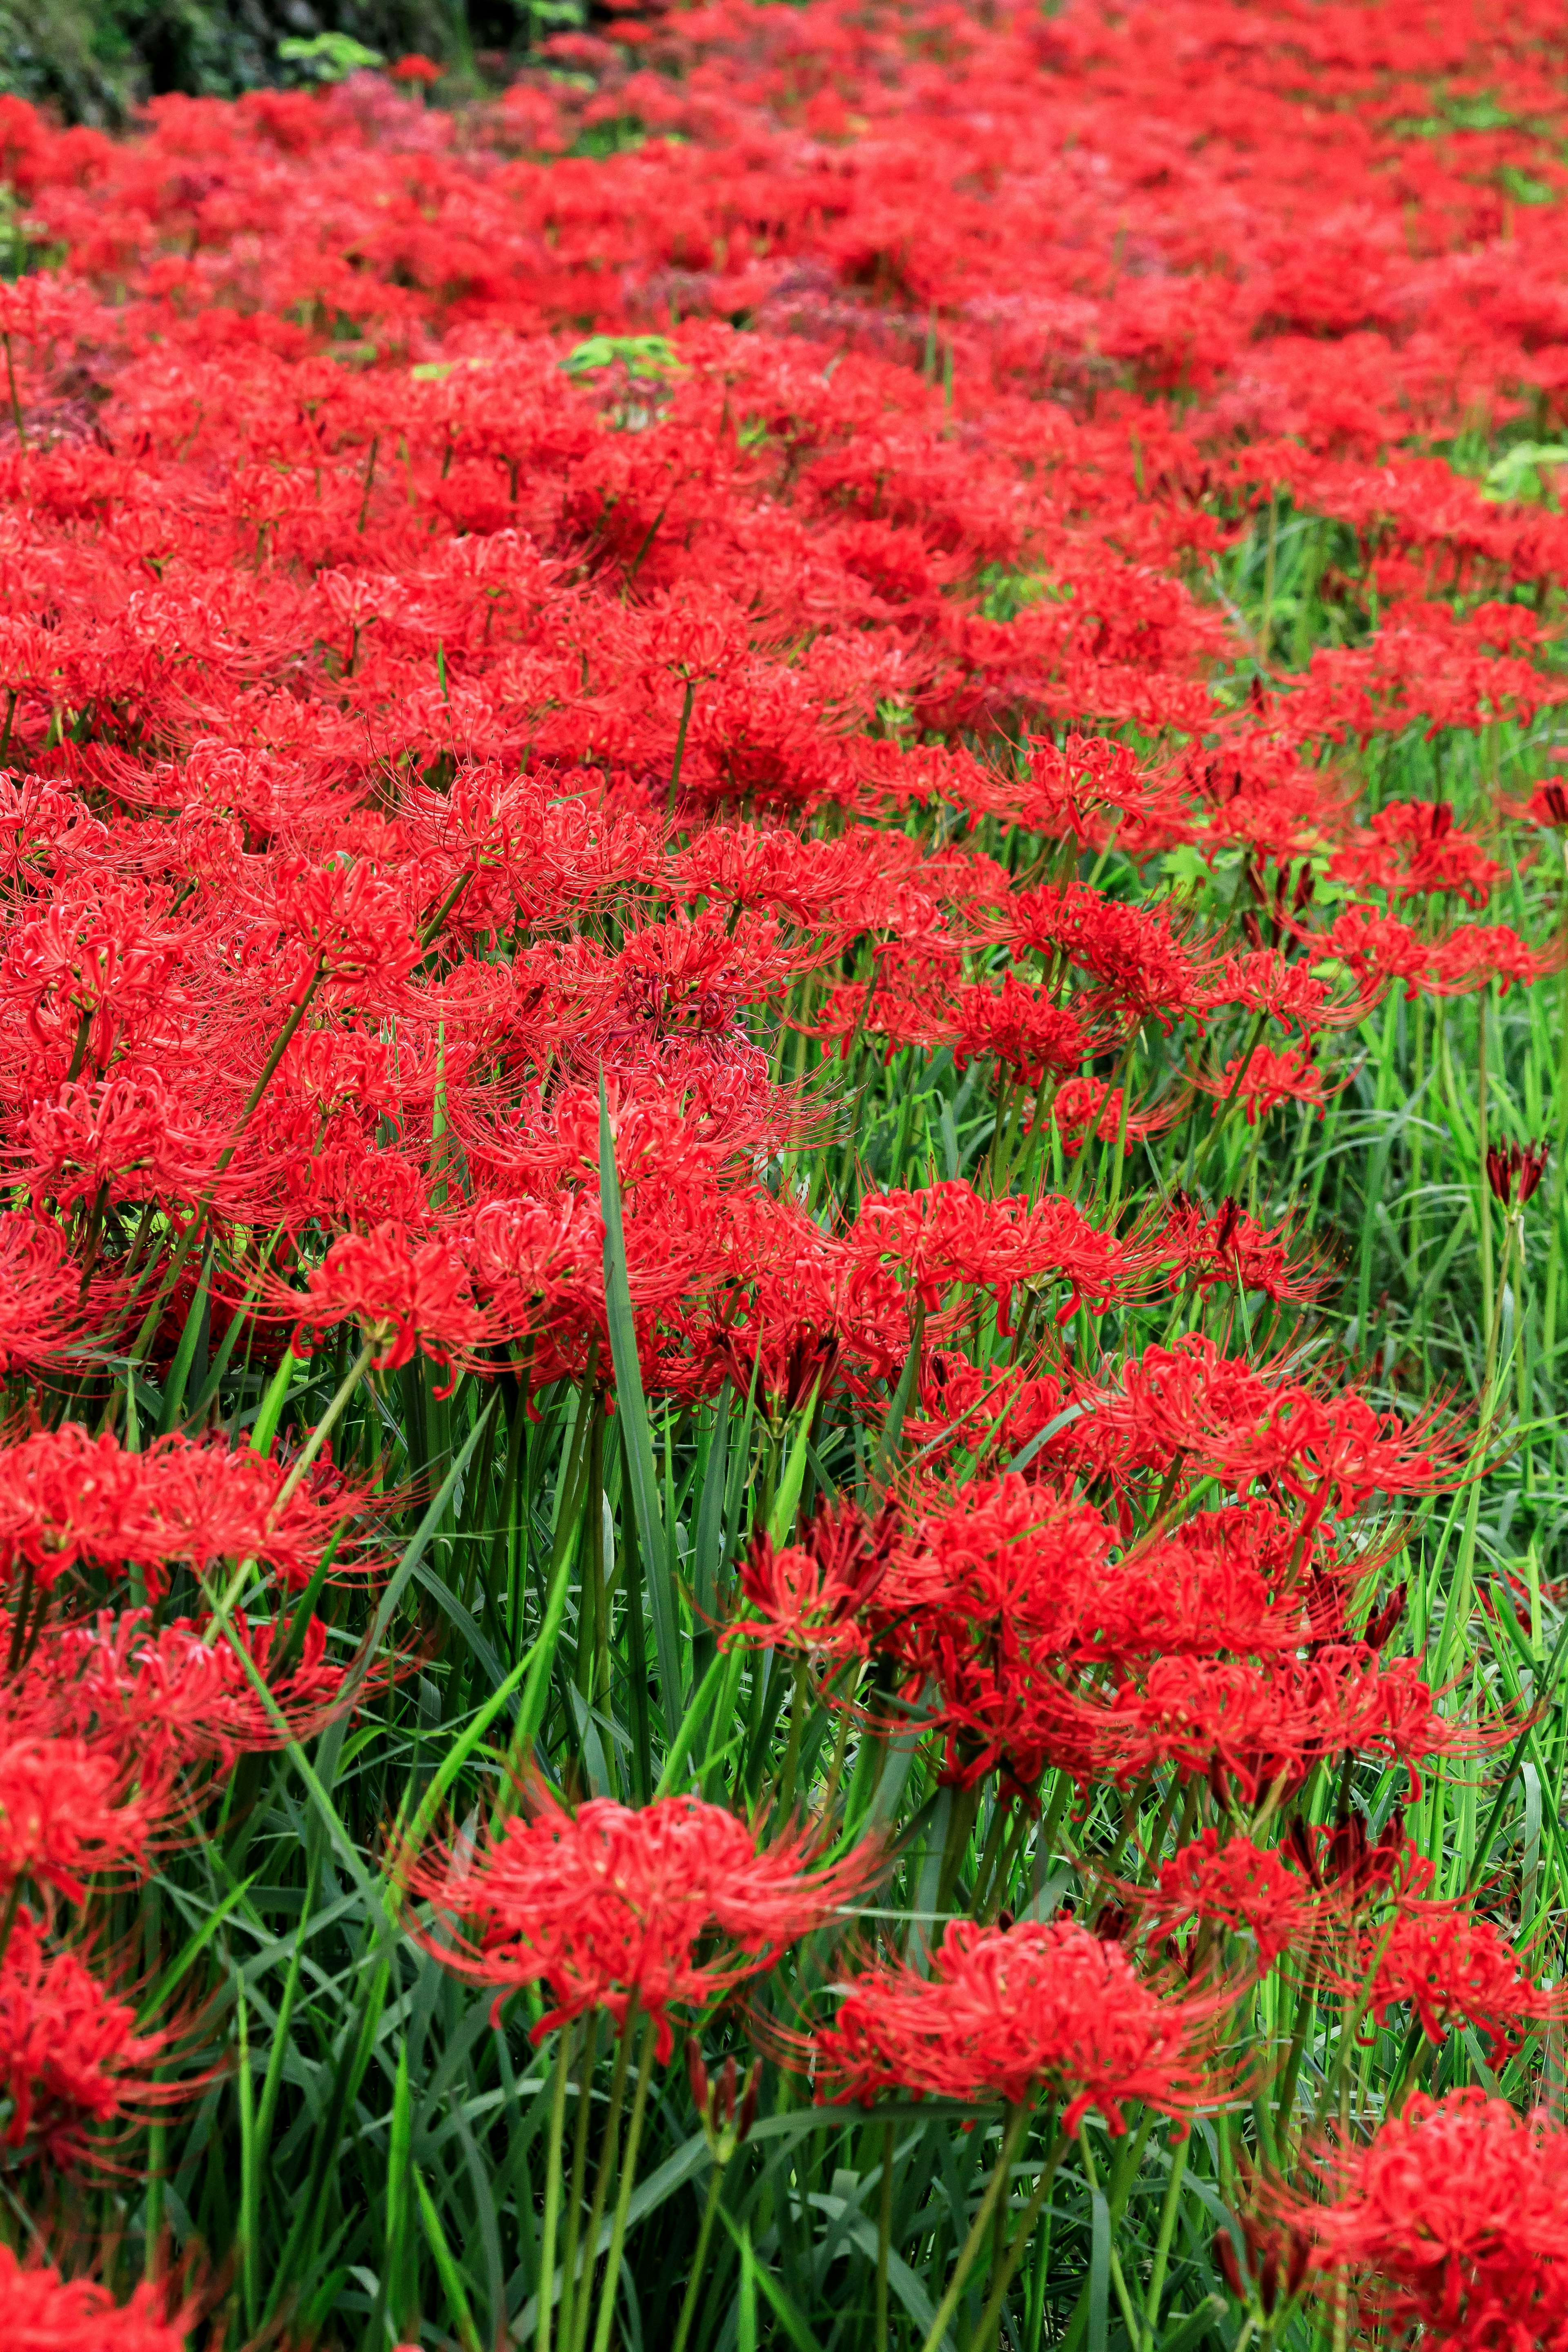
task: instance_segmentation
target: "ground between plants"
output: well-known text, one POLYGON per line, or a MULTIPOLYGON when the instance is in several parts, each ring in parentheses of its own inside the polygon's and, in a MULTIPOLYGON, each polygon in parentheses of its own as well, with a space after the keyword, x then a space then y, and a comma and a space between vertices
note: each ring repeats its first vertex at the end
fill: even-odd
POLYGON ((1565 777, 1561 776, 1568 36, 1557 8, 1271 5, 622 9, 606 35, 563 34, 497 104, 439 111, 419 58, 329 89, 163 101, 121 142, 3 101, 0 1115, 4 1732, 0 1732, 0 2310, 7 2342, 125 2347, 964 2347, 1559 2344, 1568 2323, 1563 1934, 1565 777))

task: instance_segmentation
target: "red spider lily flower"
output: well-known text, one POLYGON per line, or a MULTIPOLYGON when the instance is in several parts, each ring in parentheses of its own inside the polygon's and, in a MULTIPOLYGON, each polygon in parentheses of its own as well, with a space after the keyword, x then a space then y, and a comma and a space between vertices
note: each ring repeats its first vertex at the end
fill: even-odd
POLYGON ((1338 1388, 1325 1379, 1295 1380, 1223 1353, 1207 1336, 1193 1332, 1166 1349, 1154 1344, 1122 1367, 1120 1388, 1079 1391, 1087 1411, 1068 1434, 1075 1454, 1113 1475, 1137 1463, 1163 1469, 1180 1453, 1185 1465, 1225 1478, 1226 1485, 1242 1490, 1257 1479, 1275 1479, 1286 1494, 1309 1506, 1309 1525, 1326 1512, 1353 1509, 1374 1495, 1437 1491, 1457 1479, 1468 1454, 1468 1433, 1455 1417, 1434 1407, 1408 1424, 1373 1409, 1352 1387, 1338 1388))
POLYGON ((390 79, 409 85, 429 85, 442 79, 443 68, 430 58, 418 53, 408 53, 396 59, 388 69, 390 79))
POLYGON ((1453 806, 1448 803, 1396 802, 1383 808, 1329 862, 1330 879, 1381 888, 1393 897, 1453 892, 1472 907, 1482 907, 1510 869, 1487 857, 1478 840, 1456 825, 1453 806))
POLYGON ((733 1813, 688 1796, 662 1799, 637 1811, 608 1800, 593 1800, 574 1815, 537 1787, 529 1793, 529 1820, 510 1819, 477 1857, 458 1853, 410 1863, 406 1884, 454 1926, 450 1941, 421 1929, 421 1940, 449 1968, 500 1989, 493 2014, 518 1985, 546 1981, 555 2002, 535 2031, 535 2039, 590 2009, 603 2008, 623 2024, 632 1998, 658 2022, 657 2055, 666 2063, 673 2048, 671 2009, 695 2010, 773 1965, 784 1949, 832 1917, 866 1888, 881 1865, 879 1851, 866 1844, 837 1864, 817 1869, 818 1846, 809 1832, 793 1832, 765 1846, 733 1813), (458 1928, 462 1920, 477 1923, 474 1935, 458 1928))
POLYGON ((1549 1139, 1530 1145, 1489 1146, 1486 1154, 1486 1171, 1490 1191, 1505 1205, 1514 1204, 1521 1211, 1537 1189, 1545 1170, 1551 1148, 1549 1139))
POLYGON ((1323 1297, 1338 1278, 1313 1252, 1295 1257, 1286 1244, 1294 1237, 1289 1220, 1265 1230, 1243 1213, 1237 1202, 1227 1197, 1208 1219, 1201 1207, 1179 1191, 1173 1195, 1159 1245, 1173 1260, 1168 1286, 1175 1290, 1189 1282, 1205 1295, 1222 1283, 1246 1291, 1258 1290, 1276 1302, 1309 1303, 1323 1297))
POLYGON ((1306 961, 1289 961, 1279 948, 1226 957, 1222 974, 1203 1000, 1205 1012, 1226 1004, 1268 1016, 1299 1032, 1304 1045, 1320 1030, 1349 1028, 1362 1021, 1376 1002, 1377 990, 1363 987, 1348 999, 1337 993, 1330 981, 1313 972, 1306 961))
POLYGON ((721 1640, 757 1639, 828 1661, 866 1656, 870 1643, 863 1616, 886 1575, 894 1519, 890 1508, 869 1521, 847 1497, 836 1508, 824 1498, 799 1544, 775 1548, 765 1530, 756 1535, 740 1568, 740 1589, 752 1614, 748 1620, 727 1629, 721 1640))
POLYGON ((1060 1136, 1064 1158, 1075 1160, 1091 1136, 1102 1143, 1115 1144, 1121 1136, 1125 1152, 1131 1153, 1135 1143, 1164 1130, 1183 1116, 1191 1097, 1180 1091, 1144 1109, 1124 1108, 1124 1090, 1100 1079, 1080 1076, 1063 1079, 1043 1115, 1053 1120, 1060 1136))
POLYGON ((1173 1992, 1160 1979, 1141 1975, 1124 1950, 1070 1919, 1004 1927, 950 1921, 926 1975, 904 1962, 884 1963, 848 1979, 833 2025, 816 2031, 809 2044, 820 2095, 866 2102, 888 2088, 968 2101, 1033 2103, 1047 2096, 1066 2103, 1062 2127, 1072 2132, 1090 2109, 1098 2109, 1113 2133, 1124 2130, 1123 2103, 1141 2099, 1181 2122, 1208 2092, 1203 2053, 1230 1993, 1173 1992))
POLYGON ((9 1210, 0 1214, 0 1373, 39 1367, 69 1353, 73 1336, 91 1328, 82 1309, 83 1269, 70 1255, 60 1230, 44 1218, 9 1210))
MULTIPOLYGON (((373 1360, 377 1370, 400 1369, 420 1351, 443 1367, 472 1364, 489 1334, 489 1319, 472 1300, 468 1271, 452 1248, 439 1238, 416 1244, 395 1223, 384 1223, 367 1234, 346 1234, 332 1244, 323 1264, 311 1271, 300 1329, 318 1332, 351 1318, 357 1319, 374 1352, 373 1360)), ((296 1296, 279 1289, 278 1301, 296 1296)))
POLYGON ((1035 949, 1086 971, 1097 985, 1095 999, 1125 1013, 1133 1028, 1151 1017, 1167 1028, 1183 1014, 1199 1008, 1214 968, 1214 956, 1188 936, 1190 922, 1176 907, 1152 908, 1117 902, 1077 883, 1020 894, 1011 908, 1014 944, 1035 949))
POLYGON ((1524 814, 1540 825, 1560 829, 1568 827, 1568 786, 1560 779, 1552 779, 1536 787, 1524 809, 1513 813, 1524 814))
POLYGON ((0 1577, 30 1573, 40 1589, 51 1590, 67 1572, 94 1571, 115 1579, 139 1566, 150 1599, 160 1599, 176 1565, 199 1574, 218 1559, 251 1558, 294 1591, 307 1585, 336 1533, 360 1506, 360 1497, 327 1463, 279 1507, 287 1467, 244 1446, 234 1449, 220 1440, 170 1435, 132 1454, 110 1433, 95 1438, 75 1423, 33 1433, 0 1449, 0 1577))
POLYGON ((1192 1084, 1224 1108, 1236 1099, 1242 1103, 1248 1125, 1255 1125, 1281 1103, 1299 1100, 1315 1108, 1321 1119, 1328 1102, 1350 1082, 1350 1073, 1336 1086, 1329 1086, 1315 1059, 1313 1047, 1289 1046, 1278 1053, 1259 1044, 1246 1057, 1233 1056, 1219 1073, 1209 1075, 1196 1069, 1188 1072, 1192 1084))
POLYGON ((142 1775, 131 1760, 85 1740, 21 1737, 0 1745, 0 1888, 7 1898, 23 1880, 56 1891, 76 1904, 85 1900, 84 1876, 142 1865, 155 1822, 165 1805, 154 1784, 129 1790, 127 1781, 142 1775))
POLYGON ((174 2038, 170 2032, 138 2032, 134 2004, 110 1991, 76 1949, 47 1950, 26 1906, 17 1910, 0 1965, 0 2082, 10 2107, 4 2141, 12 2147, 30 2147, 56 2168, 77 2168, 90 2158, 94 2143, 89 2126, 145 2111, 184 2095, 178 2085, 154 2083, 151 2074, 174 2038))
POLYGON ((1234 1780, 1250 1804, 1277 1782, 1288 1791, 1299 1787, 1314 1764, 1327 1755, 1352 1752, 1405 1767, 1418 1792, 1420 1765, 1433 1757, 1475 1752, 1507 1737, 1507 1727, 1469 1727, 1438 1713, 1430 1689, 1408 1659, 1385 1664, 1361 1643, 1325 1649, 1307 1664, 1182 1657, 1158 1658, 1141 1677, 1127 1680, 1103 1707, 1087 1704, 1085 1726, 1097 1764, 1124 1785, 1164 1762, 1184 1776, 1234 1780))
MULTIPOLYGON (((226 1638, 213 1640, 210 1621, 174 1620, 155 1628, 148 1610, 125 1610, 82 1622, 46 1628, 27 1664, 28 1693, 55 1728, 110 1740, 119 1754, 135 1757, 140 1776, 155 1781, 172 1767, 206 1759, 229 1766, 240 1753, 263 1751, 317 1734, 332 1719, 347 1671, 327 1658, 327 1627, 314 1615, 306 1626, 298 1658, 286 1672, 268 1674, 281 1621, 250 1628, 242 1612, 232 1612, 226 1638), (241 1648, 268 1685, 271 1706, 264 1703, 244 1668, 241 1648)), ((384 1687, 385 1675, 373 1670, 368 1688, 384 1687)))
POLYGON ((1279 1852, 1260 1848, 1244 1836, 1234 1836, 1221 1846, 1215 1830, 1210 1829, 1159 1868, 1156 1895, 1144 1917, 1149 1924, 1166 1932, 1191 1917, 1255 1939, 1258 1973, 1265 1974, 1284 1951, 1310 1947, 1320 1922, 1320 1904, 1314 1889, 1279 1852))
POLYGON ((316 970, 329 977, 339 993, 358 985, 381 994, 395 993, 424 955, 404 887, 378 874, 369 859, 314 865, 301 857, 281 861, 271 873, 271 913, 285 949, 286 961, 297 969, 296 988, 316 970))
POLYGON ((1057 1319, 1064 1322, 1086 1298, 1098 1313, 1136 1293, 1142 1270, 1137 1251, 1117 1236, 1099 1229, 1069 1201, 1049 1194, 1032 1206, 1017 1197, 986 1201, 968 1184, 955 1179, 915 1191, 868 1194, 849 1239, 849 1248, 895 1261, 929 1309, 938 1307, 947 1287, 959 1282, 985 1286, 995 1293, 1000 1328, 1006 1334, 1009 1297, 1015 1286, 1058 1279, 1069 1286, 1057 1319))
POLYGON ((1517 1953, 1492 1922, 1474 1915, 1465 1902, 1426 1901, 1405 1897, 1390 1929, 1370 1928, 1365 1934, 1352 1985, 1360 1991, 1371 1971, 1370 2011, 1382 2022, 1397 2004, 1408 2003, 1430 2041, 1441 2042, 1456 2024, 1468 2024, 1487 2036, 1492 2065, 1500 2065, 1530 2033, 1564 2014, 1568 1992, 1534 1986, 1523 1971, 1517 1953))
POLYGON ((161 2288, 146 2281, 137 2286, 126 2305, 117 2305, 105 2286, 87 2278, 65 2280, 54 2267, 21 2263, 10 2247, 0 2243, 0 2333, 10 2352, 186 2352, 191 2315, 178 2313, 166 2317, 167 2297, 161 2288))
POLYGON ((1398 2339, 1418 2326, 1426 2343, 1456 2348, 1557 2345, 1568 2326, 1568 2131, 1541 2112, 1525 2116, 1478 2088, 1452 2091, 1438 2100, 1417 2093, 1399 2116, 1386 2119, 1367 2146, 1345 2153, 1330 2174, 1337 2192, 1331 2204, 1290 2204, 1293 2220, 1315 2240, 1317 2264, 1326 2272, 1349 2271, 1361 2281, 1363 2315, 1398 2339))
POLYGON ((48 1056, 52 1076, 74 1079, 84 1066, 103 1072, 118 1050, 155 1038, 160 1025, 190 1010, 188 994, 179 986, 183 954, 194 944, 191 925, 169 918, 170 894, 153 895, 142 887, 110 878, 93 885, 79 882, 12 928, 0 952, 0 1006, 23 1017, 28 1036, 48 1056))
POLYGON ((1403 982, 1408 1000, 1421 993, 1444 996, 1471 992, 1495 979, 1505 992, 1514 982, 1528 985, 1561 968, 1564 951, 1561 943, 1537 951, 1507 926, 1464 926, 1435 940, 1372 908, 1355 907, 1341 912, 1327 933, 1314 940, 1319 957, 1332 956, 1370 982, 1403 982))

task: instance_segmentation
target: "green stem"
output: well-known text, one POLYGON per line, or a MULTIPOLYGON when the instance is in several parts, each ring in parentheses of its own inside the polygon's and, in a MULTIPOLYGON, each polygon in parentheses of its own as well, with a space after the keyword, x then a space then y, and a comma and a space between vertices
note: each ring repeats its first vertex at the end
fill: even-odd
POLYGON ((879 2186, 875 2335, 876 2352, 889 2352, 889 2273, 890 2249, 893 2161, 896 2127, 890 2123, 884 2126, 881 2175, 879 2186))
POLYGON ((722 2189, 724 2168, 716 2162, 712 2170, 696 2248, 670 2352, 684 2352, 695 2312, 709 2245, 722 2189))
POLYGON ((694 681, 687 679, 671 772, 666 821, 673 822, 676 809, 688 730, 695 698, 696 686, 694 681))
POLYGON ((564 2026, 558 2030, 547 2155, 545 2195, 539 2275, 538 2352, 550 2352, 554 2302, 553 2281, 555 2250, 561 2199, 561 2176, 566 2087, 570 2066, 571 2027, 564 2026))
MULTIPOLYGON (((621 2168, 619 2187, 594 2342, 594 2352, 607 2352, 618 2291, 618 2278, 654 2057, 657 2028, 654 2017, 645 2018, 634 2102, 621 2168)), ((623 2041, 629 2038, 630 2016, 623 2041)))
POLYGON ((1147 2352, 1153 2352, 1158 2339, 1158 2326, 1161 2304, 1191 2139, 1184 2137, 1172 2152, 1171 2173, 1162 2212, 1144 2312, 1144 2342, 1147 2352))
POLYGON ((631 2038, 637 2006, 635 1990, 629 2000, 617 2043, 608 2104, 602 2137, 574 2319, 571 2352, 584 2352, 598 2238, 615 2161, 628 2067, 631 2038))
POLYGON ((1006 2187, 1014 2160, 1029 2121, 1029 2110, 1021 2106, 1013 2110, 1005 2130, 999 2154, 985 2191, 958 2257, 946 2291, 923 2341, 922 2352, 940 2352, 971 2270, 986 2238, 994 2210, 1006 2187))
MULTIPOLYGON (((575 2306, 575 2275, 586 2167, 586 2153, 591 2111, 591 2093, 600 2021, 597 2011, 589 2015, 579 2066, 579 2087, 575 2119, 571 2189, 567 2216, 567 2230, 562 2266, 561 2306, 558 2329, 559 2342, 563 2348, 571 2344, 575 2306)), ((548 2282, 543 2283, 541 2292, 548 2292, 548 2282)))
POLYGON ((1067 2134, 1058 2134, 1047 2154, 1037 2185, 1018 2221, 996 2273, 972 2342, 977 2352, 984 2347, 1000 2340, 1002 2306, 1012 2280, 1035 2228, 1068 2143, 1067 2134))

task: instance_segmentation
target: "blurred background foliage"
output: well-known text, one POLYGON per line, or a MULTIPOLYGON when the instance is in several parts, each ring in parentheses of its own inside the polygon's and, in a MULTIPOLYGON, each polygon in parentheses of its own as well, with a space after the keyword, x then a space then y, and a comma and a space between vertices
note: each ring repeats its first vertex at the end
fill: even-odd
POLYGON ((449 68, 442 96, 464 96, 507 77, 542 25, 579 14, 559 1, 541 10, 521 0, 0 0, 0 90, 22 97, 64 119, 112 128, 125 124, 146 98, 172 91, 226 98, 258 86, 321 79, 319 71, 286 49, 323 34, 339 34, 388 58, 417 50, 449 68))

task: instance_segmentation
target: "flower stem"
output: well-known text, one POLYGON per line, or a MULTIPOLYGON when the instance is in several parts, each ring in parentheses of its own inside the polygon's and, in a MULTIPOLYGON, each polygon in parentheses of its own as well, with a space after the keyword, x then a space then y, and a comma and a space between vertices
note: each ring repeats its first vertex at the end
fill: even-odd
POLYGON ((694 2315, 709 2244, 722 2188, 724 2167, 714 2162, 696 2248, 670 2352, 684 2352, 694 2315))
POLYGON ((889 2272, 890 2247, 892 2180, 895 2127, 890 2122, 884 2126, 879 2210, 878 2263, 876 2284, 875 2352, 889 2352, 889 2272))
POLYGON ((598 2014, 596 2011, 589 2016, 579 2066, 579 2085, 574 2128, 573 2165, 565 2244, 563 2257, 559 2341, 563 2348, 571 2345, 575 2298, 575 2274, 586 2163, 586 2152, 591 2108, 591 2094, 598 2033, 598 2014))
POLYGON ((637 2006, 635 1990, 629 2000, 617 2044, 588 2221, 578 2294, 575 2299, 570 2352, 584 2352, 599 2232, 614 2166, 626 2088, 632 2030, 637 2006))
MULTIPOLYGON (((651 2015, 644 2020, 635 2095, 621 2168, 620 2179, 594 2343, 594 2352, 607 2352, 618 2290, 618 2277, 655 2052, 656 2021, 651 2015)), ((630 2016, 622 2045, 630 2038, 630 2016)))
POLYGON ((1005 2191, 1013 2161, 1028 2123, 1028 2109, 1020 2106, 1013 2111, 1005 2128, 996 2163, 967 2236, 960 2251, 948 2287, 935 2314, 922 2347, 922 2352, 940 2352, 950 2323, 958 2305, 965 2282, 987 2234, 993 2212, 1005 2191))
POLYGON ((1158 2339, 1159 2314, 1191 2138, 1184 2137, 1172 2151, 1170 2178, 1162 2211, 1143 2316, 1145 2352, 1152 2352, 1158 2339))
POLYGON ((973 2343, 977 2347, 999 2340, 1002 2304, 1037 2222, 1069 2141, 1066 2133, 1058 2133, 1046 2156, 1037 2185, 1016 2224, 991 2287, 973 2343))
POLYGON ((544 2207, 539 2278, 538 2352, 550 2352, 554 2301, 553 2284, 554 2260, 561 2197, 561 2175, 566 2086, 570 2067, 571 2027, 563 2026, 558 2031, 548 2144, 544 2207))

